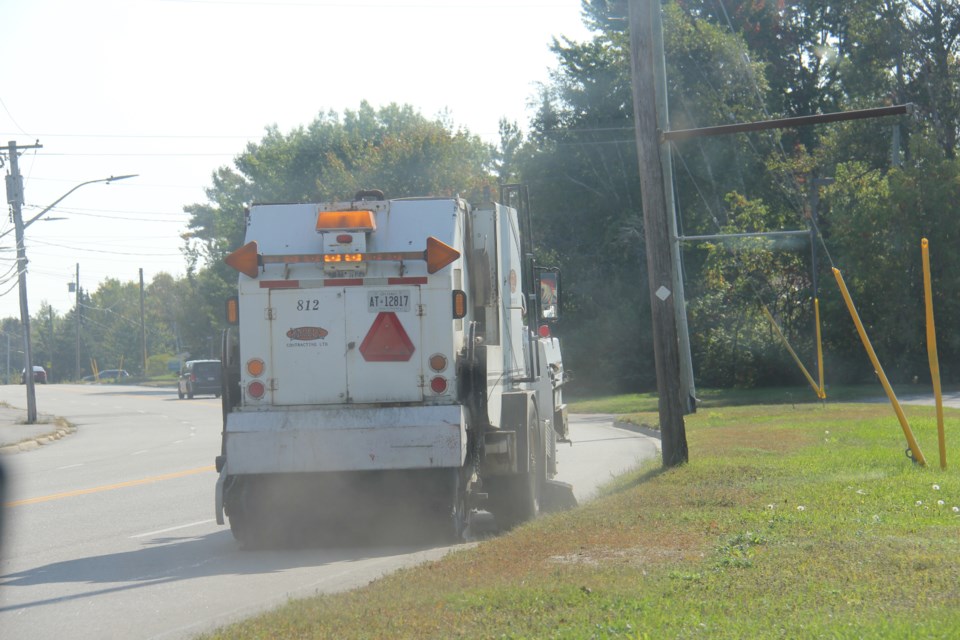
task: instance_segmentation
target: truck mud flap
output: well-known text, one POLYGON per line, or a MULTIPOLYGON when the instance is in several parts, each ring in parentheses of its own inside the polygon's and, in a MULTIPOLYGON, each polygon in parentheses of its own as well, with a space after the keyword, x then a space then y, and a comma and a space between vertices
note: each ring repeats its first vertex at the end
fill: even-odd
POLYGON ((543 486, 540 501, 540 507, 543 512, 555 512, 569 510, 577 507, 578 503, 573 491, 572 485, 568 483, 555 480, 546 480, 543 486))
POLYGON ((225 524, 224 515, 224 485, 226 476, 226 472, 221 469, 215 487, 215 512, 216 522, 219 526, 225 524))

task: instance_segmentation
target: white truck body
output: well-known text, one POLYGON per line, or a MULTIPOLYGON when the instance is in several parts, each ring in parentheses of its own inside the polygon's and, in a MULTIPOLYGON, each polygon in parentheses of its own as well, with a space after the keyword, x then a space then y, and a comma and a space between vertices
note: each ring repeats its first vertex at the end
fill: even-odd
MULTIPOLYGON (((547 480, 556 470, 556 439, 566 436, 566 416, 561 394, 564 377, 557 338, 536 338, 524 320, 527 307, 539 304, 532 283, 520 284, 533 276, 532 258, 526 275, 517 211, 495 203, 475 210, 460 198, 390 200, 359 200, 345 203, 255 205, 247 213, 246 245, 227 260, 240 270, 237 303, 239 326, 224 337, 224 426, 222 455, 218 458, 217 519, 222 524, 224 507, 239 538, 252 520, 251 483, 278 477, 324 479, 335 473, 449 470, 456 502, 469 500, 486 477, 525 477, 535 473, 547 480), (537 444, 526 454, 528 440, 537 444)), ((453 504, 454 517, 464 518, 464 505, 453 504)))

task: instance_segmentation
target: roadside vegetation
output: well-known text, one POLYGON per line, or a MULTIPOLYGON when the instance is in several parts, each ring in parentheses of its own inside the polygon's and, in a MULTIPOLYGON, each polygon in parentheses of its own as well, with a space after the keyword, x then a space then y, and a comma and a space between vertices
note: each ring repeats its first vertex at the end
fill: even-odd
MULTIPOLYGON (((604 413, 617 414, 617 421, 659 430, 659 421, 657 393, 650 392, 582 398, 570 394, 566 395, 570 412, 576 413, 604 413)), ((789 405, 819 403, 809 387, 764 387, 744 389, 697 389, 699 410, 742 405, 789 405)), ((847 385, 828 388, 827 394, 829 402, 844 401, 876 400, 883 397, 883 389, 875 385, 847 385)), ((926 387, 904 386, 894 391, 901 397, 929 393, 926 387)))
MULTIPOLYGON (((908 406, 906 412, 929 463, 924 469, 907 460, 902 432, 887 403, 835 403, 727 404, 719 397, 686 420, 691 463, 664 472, 658 461, 613 480, 599 498, 572 511, 542 517, 505 535, 457 550, 442 560, 399 572, 356 591, 292 602, 274 612, 222 630, 205 638, 832 638, 947 638, 960 626, 960 473, 939 470, 933 408, 908 406)), ((629 397, 579 405, 599 412, 650 399, 629 397)), ((948 435, 960 420, 960 411, 947 410, 948 435)))

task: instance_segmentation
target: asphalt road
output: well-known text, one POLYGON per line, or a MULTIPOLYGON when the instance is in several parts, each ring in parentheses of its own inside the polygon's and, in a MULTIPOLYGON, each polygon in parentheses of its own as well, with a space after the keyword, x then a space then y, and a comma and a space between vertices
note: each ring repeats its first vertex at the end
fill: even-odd
MULTIPOLYGON (((440 557, 455 547, 372 546, 255 551, 240 551, 227 528, 216 525, 213 518, 214 458, 220 451, 220 403, 213 397, 179 401, 174 390, 155 390, 133 386, 51 385, 37 387, 39 411, 68 418, 79 427, 76 433, 53 444, 4 458, 11 479, 5 514, 8 524, 0 561, 0 635, 3 639, 186 638, 278 605, 291 598, 354 588, 399 568, 440 557)), ((609 416, 573 416, 570 424, 574 446, 563 445, 558 455, 561 480, 573 483, 579 500, 588 499, 603 482, 658 452, 655 439, 613 427, 609 416)), ((22 386, 0 387, 0 400, 22 407, 22 386)))

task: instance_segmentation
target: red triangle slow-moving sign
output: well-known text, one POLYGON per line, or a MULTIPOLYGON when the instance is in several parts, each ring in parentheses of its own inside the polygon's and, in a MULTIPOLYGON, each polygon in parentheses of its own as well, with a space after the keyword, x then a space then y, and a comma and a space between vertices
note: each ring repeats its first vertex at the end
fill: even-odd
POLYGON ((372 362, 397 361, 408 361, 412 356, 415 350, 414 346, 395 313, 391 312, 379 312, 362 343, 359 350, 365 360, 372 362))

